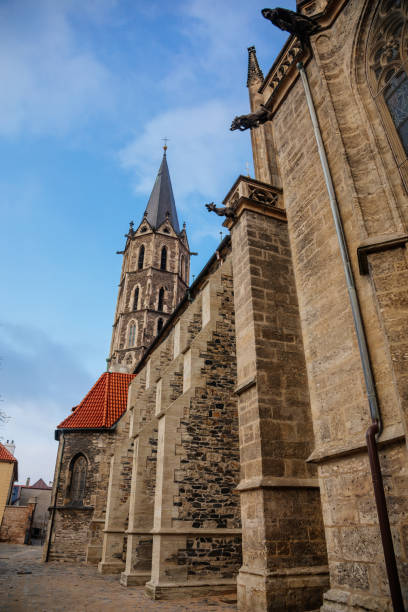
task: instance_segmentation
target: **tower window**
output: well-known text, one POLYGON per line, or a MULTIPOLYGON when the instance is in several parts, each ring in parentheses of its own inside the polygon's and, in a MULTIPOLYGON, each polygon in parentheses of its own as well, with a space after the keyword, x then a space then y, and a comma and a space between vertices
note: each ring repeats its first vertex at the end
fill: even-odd
POLYGON ((163 310, 164 292, 164 287, 160 288, 158 296, 158 308, 157 306, 158 311, 162 312, 163 310))
POLYGON ((167 250, 166 246, 163 246, 161 252, 161 256, 160 269, 162 270, 166 270, 167 268, 167 250))
POLYGON ((180 275, 183 280, 184 280, 184 257, 185 256, 181 255, 180 262, 180 275))
POLYGON ((132 347, 135 345, 136 337, 136 324, 132 322, 129 328, 128 339, 128 347, 132 347))
POLYGON ((163 327, 163 319, 161 318, 159 318, 157 324, 157 333, 161 333, 160 332, 163 327))
POLYGON ((144 263, 145 248, 142 244, 139 250, 138 263, 138 269, 143 269, 144 263))
POLYGON ((74 459, 71 468, 71 482, 70 487, 69 496, 71 503, 79 504, 82 505, 85 494, 86 481, 87 471, 87 459, 82 455, 80 455, 74 459))
POLYGON ((139 302, 139 286, 137 286, 134 293, 133 308, 133 310, 138 310, 139 302))

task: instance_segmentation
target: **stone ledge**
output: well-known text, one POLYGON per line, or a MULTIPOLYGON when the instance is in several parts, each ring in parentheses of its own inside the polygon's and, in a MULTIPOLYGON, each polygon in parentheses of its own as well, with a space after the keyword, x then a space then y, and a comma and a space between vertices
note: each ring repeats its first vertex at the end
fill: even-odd
POLYGON ((379 236, 365 240, 357 249, 357 254, 360 274, 365 275, 369 273, 368 262, 368 255, 381 252, 392 249, 405 247, 406 243, 408 243, 408 234, 392 234, 379 237, 379 236))
POLYGON ((147 582, 145 586, 145 592, 152 600, 165 599, 171 599, 178 598, 182 596, 186 596, 191 597, 210 594, 236 592, 236 578, 232 579, 225 579, 222 581, 218 581, 211 579, 200 581, 192 581, 164 583, 155 584, 151 582, 147 582))
POLYGON ((128 535, 171 535, 175 536, 182 535, 195 535, 199 536, 212 535, 224 535, 229 536, 241 535, 243 529, 239 528, 230 528, 232 529, 224 528, 197 528, 175 529, 170 529, 162 528, 164 529, 142 530, 129 530, 125 532, 128 535))
POLYGON ((239 396, 257 384, 257 380, 256 376, 250 378, 245 380, 237 385, 234 391, 235 394, 239 396))
POLYGON ((246 480, 242 480, 238 485, 235 490, 240 491, 251 490, 259 488, 288 488, 286 487, 296 488, 300 487, 307 488, 319 488, 319 482, 317 478, 307 478, 285 477, 277 477, 267 476, 246 480))
POLYGON ((239 571, 240 574, 248 574, 266 578, 273 577, 273 578, 294 576, 321 575, 325 575, 329 573, 329 567, 325 565, 326 566, 302 566, 291 568, 281 568, 277 570, 258 569, 256 568, 252 569, 246 566, 242 566, 239 571))
MULTIPOLYGON (((346 446, 342 446, 338 445, 330 447, 323 447, 315 449, 306 460, 307 462, 316 463, 322 463, 338 457, 346 456, 367 451, 367 447, 364 439, 364 442, 346 446)), ((392 443, 401 441, 405 439, 405 433, 402 424, 400 423, 385 427, 377 443, 379 448, 388 445, 392 443)))

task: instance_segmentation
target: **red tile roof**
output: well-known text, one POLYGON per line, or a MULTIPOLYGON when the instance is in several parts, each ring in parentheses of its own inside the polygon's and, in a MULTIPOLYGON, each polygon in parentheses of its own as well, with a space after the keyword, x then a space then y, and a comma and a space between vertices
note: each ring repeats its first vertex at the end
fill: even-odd
POLYGON ((0 443, 0 461, 17 463, 17 459, 0 443))
POLYGON ((135 375, 131 374, 105 372, 98 380, 78 406, 73 409, 73 413, 70 415, 58 425, 58 429, 97 428, 110 428, 122 415, 126 411, 128 390, 129 385, 135 375))

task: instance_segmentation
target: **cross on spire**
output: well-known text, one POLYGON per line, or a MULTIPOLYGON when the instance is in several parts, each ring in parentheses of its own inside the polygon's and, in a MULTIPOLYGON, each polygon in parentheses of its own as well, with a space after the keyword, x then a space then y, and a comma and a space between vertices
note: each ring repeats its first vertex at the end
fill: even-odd
POLYGON ((162 137, 162 142, 163 140, 165 144, 164 144, 163 148, 165 153, 166 153, 168 146, 167 148, 167 143, 170 139, 166 137, 164 137, 163 139, 162 137))

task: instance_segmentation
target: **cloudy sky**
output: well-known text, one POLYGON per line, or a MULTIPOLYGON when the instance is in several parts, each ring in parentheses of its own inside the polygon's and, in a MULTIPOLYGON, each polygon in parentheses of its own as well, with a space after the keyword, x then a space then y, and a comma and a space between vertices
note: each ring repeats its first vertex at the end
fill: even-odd
MULTIPOLYGON (((256 45, 260 65, 266 73, 287 37, 260 16, 265 2, 239 0, 25 0, 1 0, 0 5, 0 205, 1 209, 0 240, 3 291, 0 324, 0 407, 10 418, 0 430, 2 439, 15 439, 20 478, 52 480, 57 443, 52 439, 55 426, 69 413, 105 369, 121 262, 115 252, 123 247, 129 220, 140 221, 161 160, 163 137, 169 137, 168 160, 180 222, 186 221, 191 249, 200 253, 192 262, 192 274, 197 274, 216 247, 220 239, 221 221, 204 210, 204 202, 221 202, 238 174, 246 174, 247 161, 252 166, 249 134, 228 131, 233 116, 249 112, 246 84, 247 46, 256 45)), ((295 0, 279 0, 279 5, 295 9, 295 0)))

